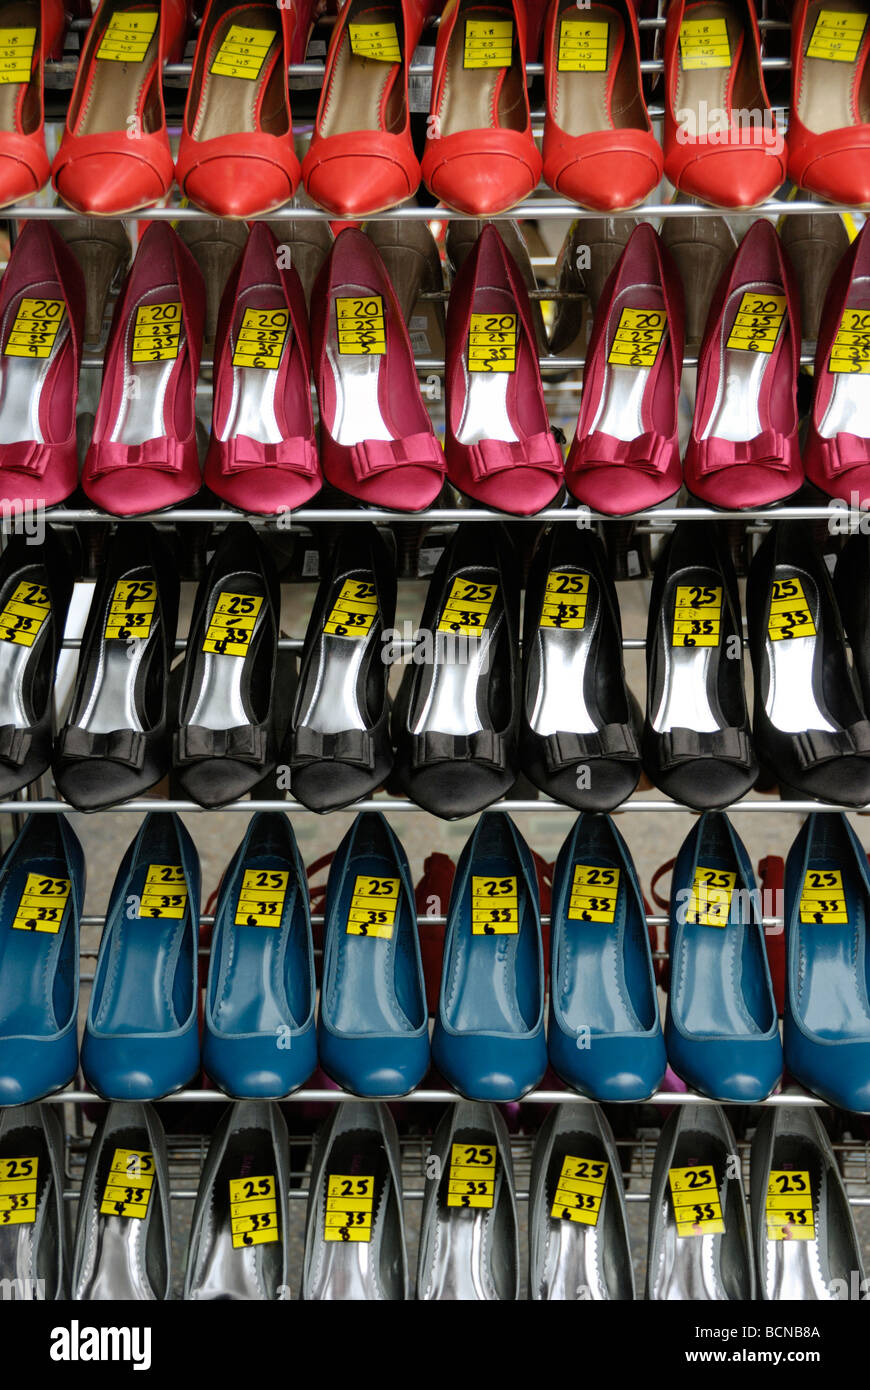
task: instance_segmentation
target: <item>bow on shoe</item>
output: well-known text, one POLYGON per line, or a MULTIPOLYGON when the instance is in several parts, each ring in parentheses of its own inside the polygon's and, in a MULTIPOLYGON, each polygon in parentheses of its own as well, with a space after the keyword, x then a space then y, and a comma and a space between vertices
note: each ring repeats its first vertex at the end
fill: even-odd
POLYGON ((295 733, 293 744, 293 760, 297 763, 308 763, 329 760, 353 765, 372 770, 375 764, 375 750, 372 735, 363 730, 345 730, 333 733, 319 733, 302 724, 295 733))
POLYGON ((519 467, 534 467, 555 474, 560 474, 563 469, 562 453, 551 432, 547 430, 514 442, 492 439, 483 439, 468 448, 468 458, 471 473, 476 481, 502 471, 519 467))
POLYGON ((623 441, 601 431, 595 431, 578 443, 583 467, 610 466, 629 466, 652 474, 661 473, 667 468, 674 448, 672 440, 655 432, 646 432, 629 441, 623 441))
MULTIPOLYGON (((843 431, 828 439, 819 440, 824 453, 826 468, 833 473, 841 472, 859 466, 870 464, 870 439, 843 431)), ((0 461, 2 461, 2 450, 0 450, 0 461)))
POLYGON ((559 731, 547 737, 545 743, 547 767, 551 773, 592 758, 608 758, 616 760, 634 760, 640 758, 634 733, 630 726, 622 724, 607 724, 597 731, 587 734, 559 731))
POLYGON ((216 758, 225 758, 257 765, 266 761, 266 732, 265 728, 246 725, 216 730, 192 724, 181 726, 175 736, 175 758, 177 763, 184 764, 216 758))
POLYGON ((256 468, 280 468, 310 477, 316 476, 318 469, 318 459, 315 447, 311 440, 301 437, 295 437, 272 443, 264 443, 245 435, 237 435, 226 440, 221 446, 223 472, 229 474, 256 468))
POLYGON ((860 720, 847 728, 835 731, 807 730, 794 736, 795 752, 799 765, 804 769, 854 754, 870 754, 870 721, 860 720))
POLYGON ((24 763, 29 753, 32 741, 32 736, 30 732, 10 724, 0 726, 0 761, 12 766, 19 767, 24 763))
POLYGON ((17 441, 0 445, 0 468, 9 469, 38 477, 44 476, 52 452, 45 444, 34 441, 17 441))
POLYGON ((428 432, 421 432, 400 439, 382 440, 364 440, 352 446, 350 453, 351 466, 358 481, 362 481, 370 476, 408 465, 435 467, 442 473, 446 471, 446 464, 442 450, 435 436, 428 432))
POLYGON ((464 736, 457 736, 436 731, 424 732, 414 740, 412 755, 413 766, 418 767, 434 762, 451 761, 465 761, 488 765, 502 771, 505 766, 504 742, 501 736, 491 731, 483 730, 464 736))
POLYGON ((145 735, 127 728, 103 733, 93 733, 78 726, 68 726, 62 734, 60 752, 62 757, 78 760, 93 758, 117 763, 138 769, 143 767, 146 744, 145 735))
POLYGON ((731 441, 714 436, 695 441, 693 451, 696 464, 703 474, 738 465, 756 466, 765 465, 785 471, 790 467, 786 437, 778 431, 767 429, 751 439, 743 441, 731 441))
POLYGON ((751 741, 743 730, 731 728, 710 732, 701 732, 685 728, 676 728, 660 735, 661 759, 663 767, 669 767, 696 760, 723 760, 740 765, 748 769, 754 763, 751 741))
POLYGON ((144 466, 167 472, 177 472, 182 469, 185 455, 185 444, 175 437, 164 436, 149 439, 139 444, 131 445, 110 441, 94 442, 88 453, 88 470, 95 476, 120 468, 131 466, 144 466))

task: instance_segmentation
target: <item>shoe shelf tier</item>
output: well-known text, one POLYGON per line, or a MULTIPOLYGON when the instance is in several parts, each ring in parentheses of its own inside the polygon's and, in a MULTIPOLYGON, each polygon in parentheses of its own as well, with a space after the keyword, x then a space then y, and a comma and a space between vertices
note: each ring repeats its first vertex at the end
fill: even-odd
MULTIPOLYGON (((870 805, 851 807, 809 800, 775 800, 771 797, 767 800, 746 798, 722 808, 727 815, 745 813, 788 814, 835 813, 870 814, 870 805)), ((152 797, 130 800, 112 807, 110 813, 144 814, 151 811, 214 814, 213 810, 188 799, 152 797)), ((260 811, 276 811, 296 815, 323 815, 290 798, 273 799, 233 801, 220 807, 219 811, 253 814, 260 811)), ((549 813, 577 816, 577 809, 542 796, 541 799, 501 799, 488 809, 504 811, 511 815, 549 813)), ((387 815, 408 812, 425 815, 431 814, 410 800, 384 796, 360 800, 345 808, 328 814, 355 814, 365 811, 379 811, 387 815)), ((670 812, 688 815, 700 814, 679 802, 662 799, 647 799, 633 795, 609 814, 615 816, 639 813, 661 813, 670 812)), ((41 798, 32 800, 0 800, 0 814, 54 814, 75 812, 75 808, 65 801, 51 798, 41 798)), ((101 811, 89 814, 106 814, 101 811)))
POLYGON ((467 521, 534 524, 593 522, 637 522, 649 530, 665 530, 678 521, 702 521, 771 523, 784 520, 821 521, 850 516, 844 504, 833 506, 829 503, 727 511, 701 507, 664 507, 653 512, 636 512, 613 517, 574 505, 562 508, 549 508, 530 516, 507 515, 476 507, 431 508, 417 513, 359 508, 306 508, 293 514, 288 512, 275 516, 240 513, 217 507, 177 508, 129 517, 116 517, 92 508, 57 507, 44 512, 45 520, 61 524, 99 523, 106 524, 149 521, 158 524, 220 523, 244 520, 255 526, 286 533, 292 529, 294 515, 299 528, 309 524, 360 523, 419 525, 432 524, 452 524, 467 521))

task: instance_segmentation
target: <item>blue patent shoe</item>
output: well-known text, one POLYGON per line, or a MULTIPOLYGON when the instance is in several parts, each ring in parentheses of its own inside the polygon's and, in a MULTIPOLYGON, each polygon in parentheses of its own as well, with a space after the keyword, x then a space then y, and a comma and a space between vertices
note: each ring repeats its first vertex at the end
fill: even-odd
POLYGON ((642 895, 628 847, 608 815, 580 814, 560 851, 554 874, 552 900, 549 1053, 551 1063, 562 1078, 575 1089, 597 1101, 643 1101, 655 1091, 664 1076, 666 1060, 642 895))
POLYGON ((749 857, 726 815, 714 812, 701 815, 679 850, 672 877, 670 920, 670 982, 665 1032, 669 1064, 691 1088, 715 1100, 755 1104, 770 1095, 782 1074, 782 1049, 764 938, 760 898, 749 857))
POLYGON ((429 1065, 428 1020, 413 887, 406 853, 384 817, 378 812, 360 812, 335 854, 328 881, 325 918, 323 975, 318 1026, 319 1057, 323 1069, 345 1089, 365 1098, 387 1098, 408 1094, 424 1077, 429 1065))
POLYGON ((519 1098, 540 1081, 548 1063, 544 1027, 544 987, 538 887, 532 855, 510 817, 502 811, 482 814, 460 857, 450 900, 439 1003, 432 1042, 433 1061, 443 1075, 459 1092, 470 1099, 505 1103, 519 1098))
POLYGON ((206 997, 203 1060, 204 1071, 230 1096, 249 1099, 273 1099, 285 1096, 304 1084, 316 1066, 314 958, 306 877, 289 819, 283 813, 256 813, 223 878, 216 910, 206 997))
POLYGON ((835 1106, 860 1113, 870 1113, 870 1027, 868 925, 870 914, 870 872, 865 851, 843 813, 811 813, 795 840, 787 858, 785 884, 785 917, 787 944, 787 974, 783 1034, 785 1065, 795 1079, 835 1106))
POLYGON ((197 968, 200 874, 198 857, 192 839, 176 814, 155 811, 147 816, 121 862, 112 890, 97 961, 81 1056, 84 1077, 100 1095, 115 1100, 154 1100, 181 1088, 199 1071, 199 1048, 197 1026, 198 979, 197 968))
POLYGON ((75 1075, 78 1063, 77 1024, 79 981, 79 927, 85 888, 84 856, 79 841, 63 815, 30 815, 0 864, 0 1105, 24 1105, 64 1087, 75 1075))

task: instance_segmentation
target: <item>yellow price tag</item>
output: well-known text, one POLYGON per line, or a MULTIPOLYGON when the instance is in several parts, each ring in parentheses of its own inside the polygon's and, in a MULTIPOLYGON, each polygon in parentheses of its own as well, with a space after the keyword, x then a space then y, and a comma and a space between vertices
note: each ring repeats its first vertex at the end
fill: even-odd
POLYGON ((358 875, 355 880, 346 926, 346 934, 387 939, 392 938, 400 888, 400 880, 395 878, 384 878, 367 875, 358 875))
POLYGON ((187 882, 181 865, 150 864, 148 868, 145 882, 140 899, 138 915, 139 919, 181 919, 185 914, 188 898, 187 882))
POLYGON ((386 349, 384 310, 381 296, 371 295, 351 298, 341 297, 335 300, 338 347, 339 355, 385 355, 386 349))
POLYGON ((467 636, 478 635, 485 627, 497 590, 497 585, 493 583, 477 583, 460 578, 453 579, 450 592, 438 621, 437 631, 467 636))
POLYGON ((626 308, 622 310, 607 360, 610 365, 650 368, 654 365, 667 327, 667 316, 663 310, 626 308))
POLYGON ((511 20, 497 21, 468 19, 466 23, 463 66, 467 69, 500 68, 508 68, 511 64, 513 45, 513 24, 511 20))
POLYGON ((270 29, 253 28, 243 25, 231 24, 228 29, 212 63, 210 73, 247 80, 255 80, 259 75, 268 54, 276 39, 276 33, 270 29))
POLYGON ((99 1211, 104 1215, 141 1220, 147 1213, 154 1180, 155 1167, 153 1154, 149 1151, 137 1151, 119 1148, 114 1153, 109 1173, 103 1192, 99 1211))
POLYGON ((819 10, 806 50, 806 57, 843 62, 854 62, 860 50, 867 23, 867 14, 829 10, 819 10))
POLYGON ((786 296, 745 291, 741 299, 736 316, 726 343, 726 348, 745 351, 771 353, 776 343, 784 320, 786 309, 786 296))
POLYGON ((0 1226, 35 1223, 38 1176, 38 1156, 0 1157, 0 1226))
POLYGON ((870 373, 870 310, 846 309, 843 314, 831 351, 828 364, 829 371, 833 373, 870 373))
POLYGON ((219 597, 209 623, 203 643, 203 652, 244 658, 248 650, 264 600, 262 596, 222 592, 219 597))
POLYGON ((60 929, 70 892, 70 883, 68 879, 28 872, 12 923, 12 929, 51 934, 56 934, 60 929))
POLYGON ((325 634, 356 639, 364 637, 368 634, 378 614, 377 590, 373 582, 352 579, 344 581, 323 628, 325 634))
POLYGON ((401 61, 401 55, 397 30, 394 23, 367 24, 350 22, 348 26, 351 49, 354 56, 382 62, 393 63, 401 61))
POLYGON ((800 899, 800 919, 802 923, 833 924, 846 924, 849 920, 843 885, 842 872, 838 870, 808 870, 805 874, 800 899))
POLYGON ((50 612, 50 602, 47 587, 38 584, 22 582, 17 585, 0 612, 0 640, 29 647, 33 645, 45 620, 50 612))
POLYGON ((765 1209, 768 1240, 777 1241, 815 1239, 815 1225, 811 1178, 808 1170, 770 1170, 765 1209))
POLYGON ((495 878, 473 875, 472 880, 472 935, 513 935, 518 933, 518 894, 516 877, 503 877, 495 878))
POLYGON ((150 635, 157 599, 157 586, 155 581, 143 580, 120 580, 115 585, 109 606, 104 633, 105 639, 126 640, 132 638, 145 639, 150 635))
POLYGON ((374 1176, 330 1175, 327 1181, 327 1193, 324 1218, 324 1240, 328 1242, 345 1242, 370 1243, 374 1192, 374 1176))
POLYGON ((702 20, 684 19, 680 28, 679 43, 682 66, 685 71, 716 68, 728 68, 731 64, 731 52, 726 19, 719 18, 702 20))
POLYGON ((500 372, 513 373, 516 369, 517 317, 514 313, 496 314, 472 313, 470 319, 467 353, 469 372, 500 372))
POLYGON ((280 1234, 276 1200, 276 1181, 274 1176, 269 1175, 229 1180, 229 1191, 232 1247, 237 1249, 270 1243, 277 1243, 280 1239, 280 1234))
POLYGON ((573 1156, 565 1156, 550 1213, 552 1219, 570 1221, 591 1226, 597 1226, 610 1164, 604 1161, 590 1160, 573 1156))
POLYGON ((31 77, 33 55, 36 37, 36 27, 1 27, 0 32, 0 84, 11 84, 29 82, 31 77))
POLYGON ((290 325, 290 318, 288 309, 269 310, 246 308, 234 347, 232 362, 233 366, 259 369, 278 370, 287 339, 290 325))
POLYGON ((162 304, 142 305, 137 309, 130 360, 135 363, 168 360, 174 360, 178 357, 182 316, 182 309, 180 301, 162 304))
POLYGON ((607 68, 609 33, 609 25, 606 21, 588 22, 563 18, 560 25, 557 64, 557 71, 605 72, 607 68))
POLYGON ((42 298, 24 297, 19 304, 16 315, 3 349, 5 356, 43 359, 50 356, 65 316, 65 305, 63 301, 42 298))
POLYGON ((712 1166, 703 1165, 693 1168, 670 1168, 669 1181, 678 1237, 694 1237, 725 1233, 725 1225, 722 1213, 718 1187, 712 1166))
POLYGON ((483 1209, 492 1209, 494 1202, 495 1174, 497 1153, 494 1145, 483 1145, 463 1143, 452 1143, 451 1150, 447 1202, 448 1207, 483 1209))
POLYGON ((234 919, 234 926, 279 927, 281 923, 289 878, 289 870, 263 870, 249 869, 244 871, 234 919))
POLYGON ((568 919, 604 923, 614 923, 620 883, 620 870, 614 867, 577 864, 574 870, 568 913, 568 919))
POLYGON ((676 589, 671 646, 676 647, 719 646, 722 598, 722 587, 713 586, 678 585, 676 589))
POLYGON ((794 577, 789 579, 775 580, 772 585, 768 626, 768 633, 772 642, 816 635, 816 628, 805 597, 801 579, 794 577))
POLYGON ((725 928, 729 920, 732 894, 736 883, 736 873, 732 871, 722 871, 699 865, 696 869, 692 885, 690 901, 686 913, 686 923, 693 925, 702 925, 725 928))
POLYGON ((579 630, 585 626, 585 622, 589 588, 589 575, 576 572, 552 570, 547 575, 539 627, 579 630))
POLYGON ((144 59, 158 24, 158 11, 150 10, 121 11, 112 15, 105 29, 96 54, 97 59, 140 64, 144 59))

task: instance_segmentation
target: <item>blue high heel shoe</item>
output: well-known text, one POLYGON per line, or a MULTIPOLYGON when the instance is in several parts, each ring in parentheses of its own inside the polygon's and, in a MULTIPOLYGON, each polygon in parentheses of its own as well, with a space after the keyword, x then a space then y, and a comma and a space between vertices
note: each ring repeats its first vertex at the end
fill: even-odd
POLYGON ((112 890, 98 957, 81 1054, 84 1077, 104 1098, 126 1100, 154 1100, 181 1088, 199 1071, 199 1048, 197 1028, 198 979, 197 968, 200 874, 198 857, 189 833, 175 813, 153 812, 147 816, 121 862, 112 890))
POLYGON ((669 1064, 686 1083, 700 1093, 720 1101, 756 1103, 770 1095, 782 1074, 782 1050, 764 939, 760 898, 748 854, 725 814, 716 811, 700 816, 678 853, 672 877, 670 923, 670 982, 665 1032, 669 1064))
POLYGON ((642 895, 628 847, 608 815, 580 814, 560 851, 554 874, 552 902, 549 1040, 549 1059, 562 1078, 575 1089, 598 1101, 640 1101, 653 1094, 664 1076, 666 1059, 642 895))
POLYGON ((222 881, 215 917, 206 997, 202 1060, 205 1071, 230 1096, 249 1099, 277 1099, 304 1084, 316 1066, 317 1054, 314 1016, 315 994, 314 961, 306 876, 288 816, 265 812, 254 815, 222 881))
POLYGON ((432 1043, 433 1061, 447 1080, 468 1099, 500 1102, 515 1101, 540 1081, 546 1068, 547 1056, 544 1028, 544 988, 538 888, 532 855, 510 817, 502 811, 482 814, 460 857, 450 901, 439 1002, 432 1043))
POLYGON ((63 815, 30 815, 0 865, 0 1105, 24 1105, 64 1087, 74 1077, 78 1063, 77 1022, 79 984, 79 927, 85 888, 85 868, 82 847, 63 815))
POLYGON ((429 1065, 428 1018, 412 881, 406 854, 384 817, 376 812, 359 813, 337 851, 330 871, 326 902, 323 973, 318 1030, 320 1064, 338 1084, 357 1095, 369 1098, 386 1098, 408 1094, 424 1077, 429 1065))

